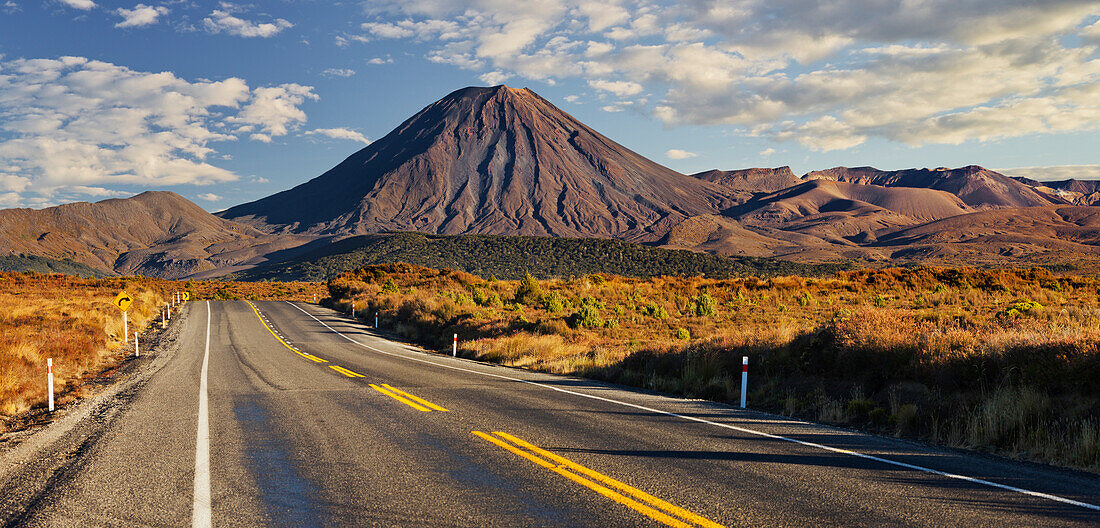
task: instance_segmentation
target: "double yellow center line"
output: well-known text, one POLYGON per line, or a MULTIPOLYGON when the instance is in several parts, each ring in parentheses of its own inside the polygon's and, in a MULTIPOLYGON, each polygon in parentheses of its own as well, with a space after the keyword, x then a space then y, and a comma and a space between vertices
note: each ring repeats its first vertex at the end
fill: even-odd
POLYGON ((549 470, 564 476, 570 480, 666 525, 687 528, 695 527, 722 528, 722 525, 642 491, 504 432, 493 432, 491 435, 478 430, 471 433, 549 470))
POLYGON ((274 337, 285 347, 295 353, 305 358, 318 363, 327 363, 327 360, 302 352, 285 342, 267 323, 259 312, 255 305, 246 300, 262 324, 269 332, 274 337))
POLYGON ((378 385, 374 384, 370 384, 371 387, 379 392, 418 410, 425 412, 437 411, 442 412, 449 412, 447 409, 419 397, 386 384, 378 385))

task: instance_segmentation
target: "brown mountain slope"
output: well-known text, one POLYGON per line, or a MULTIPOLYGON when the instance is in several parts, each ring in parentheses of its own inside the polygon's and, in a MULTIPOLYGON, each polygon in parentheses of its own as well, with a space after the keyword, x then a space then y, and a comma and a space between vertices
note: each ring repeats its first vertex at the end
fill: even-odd
POLYGON ((812 226, 816 234, 834 237, 850 237, 890 227, 918 224, 970 212, 970 208, 956 197, 946 192, 929 189, 894 188, 821 180, 813 180, 800 185, 762 196, 727 211, 727 215, 746 225, 775 227, 787 230, 803 231, 812 226))
POLYGON ((688 217, 714 213, 733 203, 730 191, 711 183, 688 177, 651 161, 600 135, 531 91, 501 87, 460 89, 422 110, 380 140, 364 148, 324 174, 290 190, 224 211, 220 216, 249 223, 267 231, 327 234, 357 234, 393 230, 448 234, 468 233, 611 237, 637 241, 656 241, 674 225, 688 217))
POLYGON ((866 259, 879 261, 888 257, 888 252, 869 247, 880 233, 888 233, 898 229, 971 212, 971 208, 949 193, 930 189, 894 188, 820 180, 813 180, 774 193, 759 195, 741 205, 728 209, 721 218, 713 215, 692 218, 674 227, 661 243, 667 247, 688 248, 733 255, 772 256, 801 260, 866 259))
POLYGON ((753 168, 725 171, 715 169, 690 175, 691 177, 718 184, 728 189, 739 191, 747 191, 753 193, 764 193, 773 192, 800 184, 801 180, 792 172, 789 166, 773 168, 753 168))
POLYGON ((298 237, 273 238, 250 227, 216 217, 175 193, 150 191, 125 199, 110 199, 95 203, 79 202, 39 210, 27 209, 0 209, 0 247, 3 254, 32 254, 58 259, 66 258, 109 272, 178 278, 254 259, 259 255, 296 246, 308 241, 298 237))
POLYGON ((1052 195, 1059 199, 1067 201, 1074 205, 1089 206, 1100 205, 1100 180, 1085 180, 1071 179, 1052 181, 1040 181, 1023 177, 1013 177, 1013 179, 1031 187, 1041 194, 1047 196, 1052 195))
POLYGON ((806 180, 822 179, 835 181, 892 187, 924 188, 946 191, 957 196, 968 205, 975 208, 1029 207, 1067 203, 1062 200, 1041 194, 1027 185, 996 172, 975 165, 954 169, 941 168, 935 169, 909 169, 893 171, 883 171, 870 167, 841 167, 808 173, 802 177, 806 180))
POLYGON ((983 211, 952 217, 896 231, 880 237, 875 246, 892 251, 892 257, 935 262, 987 264, 1049 263, 1070 262, 1077 260, 1096 260, 1100 255, 1100 207, 1048 206, 983 211))

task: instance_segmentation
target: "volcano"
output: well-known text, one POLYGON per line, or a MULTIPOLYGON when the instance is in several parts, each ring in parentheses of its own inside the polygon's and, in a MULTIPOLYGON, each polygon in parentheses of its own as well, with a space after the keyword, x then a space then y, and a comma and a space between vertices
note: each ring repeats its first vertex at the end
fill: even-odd
POLYGON ((511 234, 549 236, 615 238, 638 242, 656 241, 673 226, 690 217, 715 213, 735 204, 734 192, 722 185, 687 176, 656 163, 608 139, 528 89, 498 86, 461 88, 420 111, 383 138, 358 151, 324 174, 289 190, 223 211, 221 217, 245 223, 269 233, 296 233, 320 235, 348 235, 392 231, 413 231, 437 234, 511 234))

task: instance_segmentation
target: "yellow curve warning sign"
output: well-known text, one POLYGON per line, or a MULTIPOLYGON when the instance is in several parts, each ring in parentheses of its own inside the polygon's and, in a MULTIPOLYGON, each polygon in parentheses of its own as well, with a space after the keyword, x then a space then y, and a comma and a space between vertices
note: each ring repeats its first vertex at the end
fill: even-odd
POLYGON ((115 298, 114 303, 120 310, 124 312, 128 310, 133 301, 132 297, 123 291, 118 294, 119 295, 115 298))
POLYGON ((182 292, 182 299, 185 301, 189 301, 190 299, 190 293, 188 292, 182 292))

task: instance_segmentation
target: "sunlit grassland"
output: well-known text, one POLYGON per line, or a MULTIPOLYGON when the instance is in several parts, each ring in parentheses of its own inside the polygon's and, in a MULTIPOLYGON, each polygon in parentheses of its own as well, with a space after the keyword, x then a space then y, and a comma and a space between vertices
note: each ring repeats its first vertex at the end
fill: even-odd
POLYGON ((385 264, 347 273, 328 283, 335 308, 346 310, 354 303, 360 315, 370 321, 378 311, 383 326, 434 349, 449 349, 452 333, 459 333, 461 355, 525 368, 604 379, 661 391, 724 401, 739 400, 741 356, 751 357, 750 406, 790 415, 1026 459, 1100 470, 1100 309, 1096 306, 1100 285, 1094 278, 1056 276, 1046 270, 896 269, 842 272, 828 278, 781 277, 720 280, 672 277, 637 279, 599 275, 557 280, 494 281, 459 272, 385 264))
POLYGON ((124 342, 122 314, 112 303, 119 291, 124 290, 134 299, 128 313, 130 332, 144 328, 159 314, 158 307, 163 306, 171 287, 171 282, 141 278, 111 279, 85 279, 64 275, 44 275, 17 273, 0 273, 0 416, 21 413, 46 400, 45 384, 46 358, 53 358, 56 393, 65 395, 64 401, 81 395, 80 384, 131 350, 124 342))

